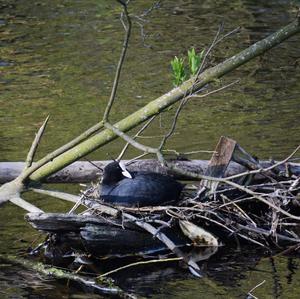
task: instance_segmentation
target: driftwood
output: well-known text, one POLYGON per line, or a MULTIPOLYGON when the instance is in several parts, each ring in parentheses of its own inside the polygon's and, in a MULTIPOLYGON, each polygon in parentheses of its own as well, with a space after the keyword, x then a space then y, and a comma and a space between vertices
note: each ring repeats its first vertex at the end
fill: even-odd
MULTIPOLYGON (((50 183, 84 183, 97 180, 101 174, 101 170, 111 161, 93 161, 92 164, 87 161, 78 161, 68 166, 64 169, 46 179, 45 182, 50 183)), ((127 167, 129 171, 152 171, 164 174, 172 175, 177 179, 187 179, 187 178, 177 174, 173 174, 172 171, 162 166, 157 160, 150 159, 148 160, 138 160, 133 162, 129 165, 127 167)), ((0 184, 2 184, 14 180, 21 172, 24 168, 26 162, 0 162, 0 184)), ((204 174, 208 166, 209 162, 208 160, 174 160, 174 162, 179 168, 200 174, 204 174)), ((285 172, 288 170, 290 174, 300 175, 300 163, 291 163, 289 162, 277 167, 276 166, 277 172, 285 172)), ((234 162, 230 162, 225 173, 225 177, 235 175, 246 171, 247 169, 243 166, 234 162)), ((273 161, 260 161, 260 164, 265 168, 277 163, 273 161)), ((124 160, 125 163, 129 161, 124 160)))

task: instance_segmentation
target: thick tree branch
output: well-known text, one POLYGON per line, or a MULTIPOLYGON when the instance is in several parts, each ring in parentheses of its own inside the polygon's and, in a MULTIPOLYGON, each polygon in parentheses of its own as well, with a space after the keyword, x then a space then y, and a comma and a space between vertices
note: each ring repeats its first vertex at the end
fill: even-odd
MULTIPOLYGON (((272 48, 300 31, 299 21, 297 20, 282 28, 273 34, 249 47, 245 50, 221 63, 201 73, 196 83, 194 84, 195 79, 193 78, 185 82, 179 87, 172 90, 166 94, 151 102, 142 108, 114 125, 122 132, 126 132, 140 124, 180 100, 186 95, 187 91, 191 91, 196 92, 208 83, 213 81, 217 78, 221 77, 272 48)), ((117 138, 117 134, 110 130, 105 130, 100 133, 92 137, 73 148, 42 167, 30 175, 30 180, 38 181, 52 174, 107 143, 117 138)))

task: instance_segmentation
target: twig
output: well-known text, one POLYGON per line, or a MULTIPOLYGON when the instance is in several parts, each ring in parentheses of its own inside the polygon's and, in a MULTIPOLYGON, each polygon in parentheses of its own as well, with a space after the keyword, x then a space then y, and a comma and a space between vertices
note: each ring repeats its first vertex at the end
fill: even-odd
POLYGON ((97 278, 101 278, 112 274, 125 269, 136 266, 148 264, 158 263, 171 262, 175 261, 179 261, 183 259, 182 257, 176 257, 174 258, 157 259, 146 261, 142 261, 136 262, 129 264, 126 265, 112 270, 98 276, 97 278))
MULTIPOLYGON (((270 234, 270 232, 261 228, 248 226, 243 225, 239 224, 237 224, 237 227, 241 229, 250 231, 255 233, 260 234, 267 236, 271 235, 270 234)), ((282 240, 285 241, 289 241, 295 243, 300 243, 300 238, 296 239, 297 238, 291 238, 281 234, 276 233, 277 238, 282 240)))
POLYGON ((116 94, 119 82, 120 75, 128 47, 128 45, 131 33, 131 29, 132 25, 131 23, 131 19, 129 16, 127 8, 127 4, 125 2, 116 0, 123 6, 123 12, 121 16, 121 21, 123 25, 125 32, 124 40, 122 49, 115 76, 111 93, 110 98, 105 110, 103 117, 103 121, 106 122, 108 121, 109 114, 115 99, 116 94), (123 20, 124 15, 127 23, 127 27, 125 24, 123 20))
POLYGON ((13 198, 10 198, 9 201, 18 206, 29 212, 44 213, 42 210, 35 206, 22 199, 21 197, 17 197, 13 198))
POLYGON ((210 46, 206 52, 203 58, 202 62, 196 75, 196 78, 199 78, 198 77, 203 70, 204 67, 208 56, 215 46, 221 42, 221 41, 240 30, 240 27, 238 27, 219 38, 220 35, 223 30, 223 24, 224 23, 220 24, 217 32, 210 46))
POLYGON ((219 26, 214 38, 210 46, 206 52, 203 58, 200 66, 195 77, 197 81, 197 79, 199 75, 203 70, 205 64, 208 56, 209 54, 212 50, 214 46, 215 46, 217 41, 220 34, 223 29, 223 24, 222 22, 219 26))
POLYGON ((79 196, 63 192, 59 191, 42 189, 38 188, 32 188, 28 189, 34 192, 50 196, 54 197, 71 202, 76 203, 77 203, 80 198, 79 196))
POLYGON ((291 214, 288 212, 279 207, 278 207, 261 196, 249 189, 245 187, 230 181, 223 179, 222 181, 232 186, 253 196, 257 199, 264 203, 270 207, 283 214, 285 214, 284 215, 296 220, 300 220, 300 217, 295 215, 291 214))
POLYGON ((57 157, 66 152, 80 143, 88 138, 103 127, 103 123, 101 122, 93 126, 81 134, 77 137, 61 147, 49 154, 48 154, 43 158, 35 163, 29 168, 24 171, 20 176, 21 180, 23 180, 29 177, 30 175, 43 166, 57 157))
MULTIPOLYGON (((140 134, 147 128, 148 128, 152 121, 155 119, 156 115, 153 116, 153 117, 149 119, 135 135, 135 136, 131 137, 133 138, 133 140, 138 137, 140 137, 140 134)), ((120 154, 116 160, 120 161, 125 153, 130 144, 130 143, 127 142, 127 143, 122 150, 120 154)))
MULTIPOLYGON (((233 201, 232 203, 237 210, 248 220, 252 223, 254 227, 258 226, 256 224, 246 212, 233 201)), ((230 199, 225 196, 226 195, 221 194, 221 198, 223 198, 230 202, 230 199)), ((224 204, 223 205, 224 207, 224 204)))
POLYGON ((255 299, 259 299, 252 294, 252 293, 255 289, 259 287, 265 283, 265 280, 264 280, 258 284, 250 290, 247 294, 248 295, 255 299))
POLYGON ((145 153, 141 154, 131 159, 126 162, 126 165, 129 165, 134 162, 138 160, 139 159, 140 159, 146 156, 147 155, 149 155, 149 153, 145 153))
POLYGON ((228 180, 232 180, 246 175, 250 175, 257 174, 270 171, 275 168, 287 162, 299 151, 300 147, 300 144, 288 157, 283 160, 276 163, 266 168, 260 168, 255 170, 249 171, 244 172, 239 174, 233 175, 229 177, 225 178, 228 180))
POLYGON ((211 91, 207 93, 199 95, 196 93, 193 94, 188 97, 190 98, 203 98, 215 93, 216 93, 230 87, 235 84, 239 83, 240 80, 238 79, 234 81, 217 89, 211 91))
POLYGON ((38 131, 32 144, 27 156, 26 160, 26 164, 25 169, 27 169, 32 165, 34 158, 35 155, 41 139, 44 132, 49 119, 49 116, 47 116, 44 122, 38 131))
POLYGON ((199 267, 196 262, 189 258, 178 248, 176 246, 170 238, 165 234, 161 232, 162 231, 157 232, 157 229, 148 223, 140 221, 139 220, 139 219, 127 213, 122 213, 123 217, 134 222, 136 225, 142 228, 154 236, 167 246, 169 249, 179 257, 182 257, 185 262, 189 267, 190 272, 194 275, 200 277, 202 276, 201 271, 199 267))
POLYGON ((155 148, 151 148, 153 147, 146 146, 138 142, 128 135, 121 131, 116 127, 107 122, 104 125, 106 128, 112 131, 117 135, 123 139, 128 143, 138 149, 139 149, 144 152, 149 153, 157 154, 158 150, 155 148))

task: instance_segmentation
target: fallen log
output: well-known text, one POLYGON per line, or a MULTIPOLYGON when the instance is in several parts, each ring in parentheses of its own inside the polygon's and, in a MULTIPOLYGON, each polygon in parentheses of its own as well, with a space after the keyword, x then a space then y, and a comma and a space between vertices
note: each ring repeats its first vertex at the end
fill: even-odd
MULTIPOLYGON (((48 183, 85 183, 97 180, 101 175, 101 171, 110 161, 94 161, 91 163, 87 161, 77 161, 57 173, 52 175, 44 181, 48 183)), ((147 159, 145 160, 138 160, 127 166, 129 171, 150 171, 159 173, 172 175, 177 179, 184 180, 189 178, 174 174, 169 170, 161 165, 157 160, 151 159, 147 159)), ((13 180, 21 173, 25 166, 25 162, 0 162, 0 185, 13 180)), ((201 174, 204 174, 208 166, 209 160, 174 160, 173 162, 180 168, 201 174)), ((298 176, 300 175, 300 163, 292 163, 288 162, 278 166, 275 170, 278 172, 285 172, 288 170, 290 175, 291 174, 298 176)), ((230 162, 225 173, 225 177, 235 175, 246 171, 247 169, 243 166, 234 162, 230 162)), ((271 161, 260 161, 259 163, 264 167, 269 167, 277 162, 271 161)))
POLYGON ((122 289, 115 285, 113 283, 111 280, 102 279, 102 282, 100 282, 95 279, 65 270, 48 265, 38 262, 33 261, 16 256, 10 255, 4 255, 0 254, 0 261, 20 266, 37 272, 45 276, 62 280, 75 282, 78 286, 82 286, 84 290, 89 290, 98 294, 109 296, 115 298, 137 298, 134 295, 123 291, 122 289))

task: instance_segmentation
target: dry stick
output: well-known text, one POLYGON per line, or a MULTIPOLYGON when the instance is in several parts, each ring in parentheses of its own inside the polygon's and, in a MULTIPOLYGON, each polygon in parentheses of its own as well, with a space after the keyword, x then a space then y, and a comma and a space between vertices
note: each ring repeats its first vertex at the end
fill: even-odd
POLYGON ((208 56, 209 54, 212 50, 223 28, 223 24, 219 25, 217 32, 215 35, 213 40, 210 46, 206 52, 203 58, 200 66, 195 77, 196 77, 196 80, 200 74, 203 70, 205 64, 208 56))
POLYGON ((196 78, 198 78, 198 77, 203 70, 204 66, 205 68, 205 63, 207 59, 208 56, 215 46, 225 39, 226 38, 233 34, 237 33, 240 29, 240 27, 238 27, 229 32, 223 36, 219 38, 218 38, 220 34, 223 29, 223 24, 220 24, 217 32, 208 50, 206 51, 201 64, 198 71, 197 70, 196 78))
POLYGON ((212 154, 216 152, 215 151, 207 150, 201 150, 185 152, 180 153, 178 152, 174 149, 163 149, 162 152, 166 152, 166 153, 170 152, 173 153, 178 156, 181 154, 184 155, 192 155, 202 153, 212 154))
POLYGON ((147 264, 160 263, 166 262, 179 261, 183 259, 182 257, 179 257, 175 258, 171 258, 159 259, 155 259, 147 261, 142 261, 136 262, 129 264, 126 265, 112 270, 98 276, 97 275, 97 280, 98 278, 102 278, 104 277, 112 274, 125 269, 135 266, 143 265, 147 264))
POLYGON ((46 195, 54 197, 71 202, 76 203, 80 200, 80 196, 74 195, 67 193, 59 191, 42 189, 38 188, 30 188, 29 190, 37 193, 46 195))
MULTIPOLYGON (((243 230, 246 230, 267 236, 270 236, 270 232, 261 228, 256 227, 252 227, 243 225, 237 223, 237 227, 243 230)), ((281 234, 276 233, 278 239, 280 239, 284 241, 288 241, 293 242, 300 243, 300 239, 298 238, 291 238, 281 234)))
POLYGON ((112 131, 127 142, 131 145, 140 150, 144 152, 149 153, 157 154, 158 152, 159 151, 155 148, 151 148, 153 147, 146 146, 138 142, 131 137, 126 134, 118 129, 118 128, 114 126, 109 123, 105 123, 104 126, 108 129, 112 131))
POLYGON ((46 156, 37 162, 33 164, 30 168, 26 169, 22 175, 21 173, 21 179, 24 179, 23 180, 27 178, 34 172, 57 157, 79 144, 91 136, 96 132, 103 128, 103 123, 101 122, 93 126, 81 134, 77 137, 46 156))
MULTIPOLYGON (((147 121, 142 127, 132 138, 133 140, 137 138, 138 137, 140 137, 140 134, 147 128, 148 128, 151 123, 156 117, 158 115, 155 115, 147 121)), ((120 154, 116 160, 119 161, 121 160, 124 155, 130 144, 130 143, 127 142, 127 143, 122 150, 120 154)))
POLYGON ((26 160, 26 164, 25 169, 27 169, 32 165, 34 158, 35 155, 39 144, 41 139, 44 132, 49 119, 49 117, 48 115, 43 124, 38 131, 32 144, 27 156, 26 160))
POLYGON ((20 207, 29 212, 44 213, 44 211, 35 206, 28 202, 24 200, 20 197, 13 197, 15 198, 10 198, 9 201, 14 204, 20 207))
POLYGON ((252 292, 257 288, 264 284, 265 282, 265 280, 262 281, 262 282, 258 284, 250 290, 247 294, 248 295, 249 295, 254 298, 257 299, 258 299, 258 298, 254 296, 251 292, 252 292))
POLYGON ((257 174, 264 172, 267 172, 287 162, 299 151, 300 147, 300 145, 298 145, 296 149, 286 158, 283 160, 278 162, 273 165, 270 166, 266 168, 261 168, 256 170, 248 171, 238 174, 228 177, 225 179, 230 180, 235 179, 246 175, 257 174))
POLYGON ((201 95, 199 95, 196 93, 191 95, 190 98, 195 98, 193 97, 199 98, 203 98, 210 95, 218 92, 230 87, 235 84, 239 83, 240 80, 238 79, 234 81, 217 89, 211 91, 201 95))
POLYGON ((275 210, 291 218, 296 220, 300 220, 300 217, 295 215, 291 214, 288 212, 279 207, 278 207, 261 196, 249 189, 245 187, 230 181, 223 179, 221 181, 234 187, 251 195, 257 199, 264 203, 275 210))
POLYGON ((293 181, 293 182, 289 188, 288 191, 292 191, 297 190, 296 186, 300 183, 300 177, 297 178, 297 179, 293 181))
POLYGON ((142 228, 151 234, 158 239, 163 243, 174 253, 179 257, 181 257, 189 267, 189 269, 193 275, 200 277, 202 276, 201 271, 197 263, 190 259, 178 248, 177 247, 169 237, 160 231, 159 231, 153 226, 146 222, 142 221, 134 216, 130 214, 126 213, 122 214, 124 218, 130 220, 136 224, 138 226, 142 228))
POLYGON ((131 159, 126 162, 126 165, 129 165, 134 162, 146 156, 147 155, 149 155, 149 153, 144 153, 142 154, 141 154, 131 159))
POLYGON ((207 220, 220 226, 229 231, 230 233, 235 234, 248 241, 265 248, 266 246, 263 244, 255 240, 240 233, 219 222, 213 219, 209 218, 205 216, 200 215, 196 215, 196 217, 207 220))
MULTIPOLYGON (((237 210, 240 211, 241 214, 247 219, 256 227, 257 227, 256 223, 252 219, 243 209, 234 202, 232 202, 232 203, 237 210)), ((230 201, 230 199, 226 196, 222 194, 221 193, 221 198, 223 198, 227 200, 228 201, 230 201)))
POLYGON ((115 76, 112 89, 110 98, 105 110, 103 117, 103 122, 107 122, 108 120, 109 114, 110 112, 115 99, 116 94, 119 82, 120 75, 128 47, 128 45, 131 33, 131 26, 132 28, 131 20, 128 14, 127 5, 127 4, 121 1, 117 1, 122 5, 123 5, 123 13, 121 16, 121 21, 123 25, 125 31, 125 35, 122 49, 115 76), (123 21, 123 18, 124 14, 127 22, 127 27, 123 21))
POLYGON ((151 45, 147 45, 145 42, 146 38, 146 34, 144 32, 144 24, 148 21, 144 19, 146 17, 155 9, 159 7, 161 0, 159 0, 151 6, 148 10, 144 11, 144 13, 138 16, 134 16, 134 19, 135 17, 137 21, 136 22, 140 27, 140 32, 142 40, 143 46, 145 46, 147 48, 151 48, 151 45))

